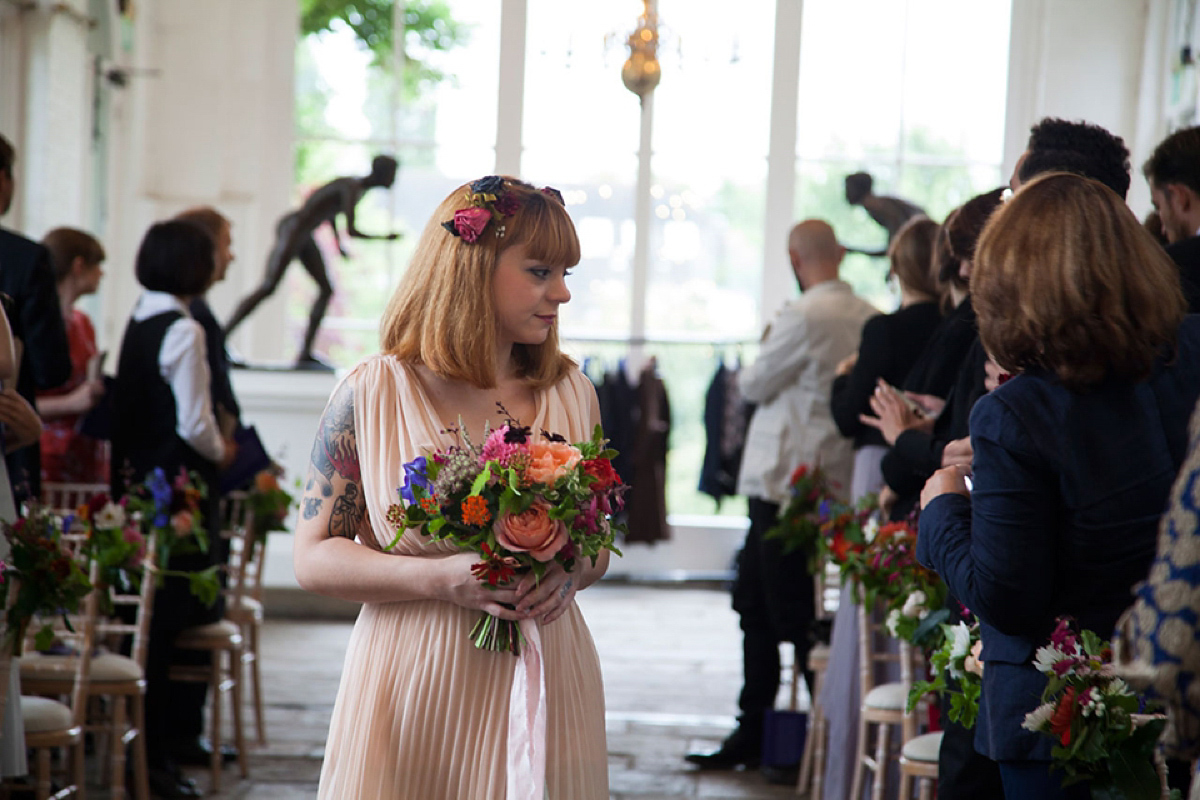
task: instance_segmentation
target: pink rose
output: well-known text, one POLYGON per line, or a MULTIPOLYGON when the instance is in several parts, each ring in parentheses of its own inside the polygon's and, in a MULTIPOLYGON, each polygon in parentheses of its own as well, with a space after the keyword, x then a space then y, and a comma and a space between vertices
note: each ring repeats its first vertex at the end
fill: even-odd
POLYGON ((536 500, 527 510, 518 514, 509 514, 500 516, 493 525, 493 531, 499 544, 512 552, 527 552, 538 561, 547 562, 553 559, 555 555, 568 541, 567 529, 563 521, 551 519, 548 514, 550 506, 542 500, 536 500))
POLYGON ((525 474, 532 482, 550 485, 558 478, 565 475, 581 461, 581 454, 578 448, 564 442, 536 441, 530 444, 530 462, 525 474))
POLYGON ((475 243, 479 237, 492 219, 492 213, 485 208, 473 207, 456 211, 453 220, 454 226, 463 240, 468 243, 475 243))

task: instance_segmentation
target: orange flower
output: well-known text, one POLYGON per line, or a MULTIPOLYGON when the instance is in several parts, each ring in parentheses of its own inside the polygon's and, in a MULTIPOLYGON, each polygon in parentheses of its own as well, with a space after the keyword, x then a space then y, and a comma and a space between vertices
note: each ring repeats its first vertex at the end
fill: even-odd
POLYGON ((566 525, 560 520, 554 520, 549 517, 550 506, 544 500, 537 500, 525 511, 518 514, 506 514, 497 519, 493 526, 497 541, 502 547, 515 552, 527 552, 538 561, 547 562, 553 559, 555 555, 569 540, 566 525))
POLYGON ((484 526, 490 521, 491 515, 485 499, 477 495, 472 495, 463 500, 461 505, 463 522, 467 525, 478 526, 484 526))
POLYGON ((255 489, 260 492, 268 492, 280 489, 277 477, 270 470, 261 470, 255 477, 255 489))
POLYGON ((578 448, 564 442, 538 441, 530 444, 530 461, 525 474, 535 483, 551 484, 558 478, 564 475, 576 466, 581 459, 581 454, 578 448))
POLYGON ((426 513, 431 515, 436 513, 438 510, 438 504, 435 498, 430 496, 420 498, 419 504, 426 513))
POLYGON ((1070 745, 1072 724, 1076 698, 1076 690, 1074 686, 1068 686, 1049 720, 1050 729, 1053 734, 1060 736, 1062 746, 1066 747, 1070 745))

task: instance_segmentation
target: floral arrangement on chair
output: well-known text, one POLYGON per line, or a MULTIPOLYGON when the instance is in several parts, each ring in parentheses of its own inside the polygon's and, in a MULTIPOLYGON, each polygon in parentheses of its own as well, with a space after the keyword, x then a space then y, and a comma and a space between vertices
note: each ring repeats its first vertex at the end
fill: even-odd
MULTIPOLYGON (((11 548, 7 562, 0 562, 4 584, 11 578, 17 581, 15 592, 11 592, 6 612, 7 645, 14 655, 21 655, 28 626, 35 617, 62 615, 65 623, 68 614, 77 612, 81 601, 92 589, 92 584, 62 536, 70 525, 41 504, 29 503, 14 523, 2 523, 3 533, 11 548)), ((35 646, 40 650, 49 648, 54 642, 53 628, 47 623, 35 635, 35 646)))
POLYGON ((767 531, 764 538, 780 540, 785 554, 800 550, 808 554, 810 570, 818 569, 824 557, 821 537, 822 515, 821 510, 828 502, 832 495, 831 483, 822 467, 802 464, 794 470, 789 480, 789 501, 781 510, 776 525, 767 531))
POLYGON ((1074 632, 1068 620, 1060 618, 1048 645, 1038 648, 1033 663, 1048 679, 1041 705, 1027 714, 1022 727, 1054 737, 1053 760, 1066 776, 1063 786, 1088 781, 1093 797, 1113 800, 1159 797, 1163 787, 1154 760, 1157 741, 1165 725, 1165 719, 1139 720, 1143 702, 1116 673, 1109 644, 1090 631, 1074 632))
MULTIPOLYGON (((484 557, 474 568, 475 576, 489 588, 503 587, 527 570, 540 579, 550 562, 558 562, 569 573, 580 558, 595 560, 605 549, 619 554, 614 538, 625 529, 610 517, 622 508, 625 488, 610 462, 617 452, 608 448, 598 424, 590 441, 570 444, 562 436, 544 431, 539 439, 510 417, 505 424, 485 434, 484 442, 476 446, 461 427, 457 431, 460 443, 405 464, 406 483, 398 490, 401 502, 389 507, 388 520, 396 529, 395 546, 407 528, 417 528, 432 541, 447 541, 484 557)), ((469 634, 477 648, 520 654, 524 639, 516 622, 502 621, 485 613, 469 634)))
POLYGON ((208 490, 198 476, 182 469, 170 482, 160 467, 148 473, 143 483, 133 484, 119 501, 114 501, 105 493, 100 493, 78 508, 71 522, 84 528, 87 534, 84 551, 99 562, 104 579, 111 585, 136 587, 141 579, 141 569, 147 539, 152 532, 156 535, 157 579, 170 575, 188 579, 191 593, 207 605, 215 603, 220 591, 217 566, 198 571, 171 570, 166 568, 172 553, 206 552, 209 546, 200 505, 208 490))
POLYGON ((267 469, 259 472, 247 493, 247 503, 253 515, 254 525, 253 535, 256 541, 264 540, 270 531, 286 531, 285 520, 289 511, 295 503, 293 495, 282 488, 279 480, 280 472, 274 469, 267 469))
POLYGON ((980 658, 981 642, 978 622, 972 618, 971 622, 961 621, 954 625, 942 623, 940 627, 941 642, 929 655, 930 681, 913 682, 908 698, 907 709, 910 713, 927 693, 949 695, 948 715, 950 720, 969 728, 974 726, 978 713, 982 684, 983 664, 980 658))

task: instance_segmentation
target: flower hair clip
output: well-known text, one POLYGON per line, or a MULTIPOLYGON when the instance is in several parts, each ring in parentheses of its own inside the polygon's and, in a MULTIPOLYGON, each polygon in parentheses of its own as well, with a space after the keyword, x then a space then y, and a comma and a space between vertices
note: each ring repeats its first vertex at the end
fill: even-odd
POLYGON ((488 176, 472 182, 465 198, 469 206, 455 211, 453 219, 442 223, 442 227, 456 237, 460 237, 467 243, 475 243, 494 219, 497 223, 496 230, 497 237, 503 237, 505 230, 503 219, 514 215, 520 206, 520 202, 515 195, 506 190, 504 178, 497 176, 488 176))
MULTIPOLYGON (((495 235, 501 239, 505 234, 504 219, 512 216, 520 209, 521 201, 507 187, 504 178, 492 175, 476 180, 470 186, 465 196, 468 207, 456 210, 452 219, 442 223, 442 227, 456 237, 461 237, 466 243, 475 243, 494 220, 496 224, 495 235)), ((560 191, 551 187, 545 187, 539 190, 566 206, 560 191)))

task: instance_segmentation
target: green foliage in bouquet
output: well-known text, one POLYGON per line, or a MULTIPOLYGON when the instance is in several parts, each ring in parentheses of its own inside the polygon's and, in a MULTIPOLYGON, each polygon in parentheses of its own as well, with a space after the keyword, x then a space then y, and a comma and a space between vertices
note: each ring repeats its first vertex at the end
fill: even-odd
MULTIPOLYGON (((93 589, 88 577, 66 546, 64 539, 64 521, 39 503, 29 503, 14 524, 3 523, 3 533, 10 546, 8 562, 0 562, 5 583, 12 578, 17 580, 16 596, 11 596, 6 612, 7 644, 14 655, 20 655, 23 648, 24 636, 31 622, 38 617, 62 616, 65 624, 71 629, 67 615, 78 612, 80 601, 93 589)), ((54 639, 53 627, 47 623, 35 635, 35 646, 40 650, 51 646, 54 639)))
POLYGON ((781 510, 776 525, 767 531, 764 538, 780 541, 785 554, 801 551, 807 555, 810 571, 820 569, 825 554, 821 539, 821 528, 823 520, 822 508, 827 507, 833 496, 831 483, 827 475, 821 467, 802 464, 794 470, 789 480, 789 500, 781 510))
POLYGON ((929 661, 931 677, 929 681, 915 681, 908 696, 907 711, 912 712, 921 698, 930 693, 949 696, 948 716, 951 720, 969 728, 974 727, 977 718, 981 691, 983 666, 979 658, 980 640, 978 623, 960 621, 955 625, 939 624, 941 643, 930 653, 929 661))
POLYGON ((259 472, 247 494, 247 504, 253 515, 255 542, 264 540, 268 533, 275 531, 287 531, 284 521, 295 502, 294 496, 283 488, 279 480, 279 474, 274 470, 264 470, 259 472))
POLYGON ((1110 645, 1091 631, 1074 632, 1067 619, 1060 619, 1048 645, 1039 648, 1033 660, 1037 669, 1047 675, 1048 682, 1042 696, 1042 704, 1025 716, 1023 728, 1055 737, 1052 759, 1065 775, 1064 786, 1087 781, 1093 798, 1101 800, 1133 800, 1160 796, 1161 784, 1153 756, 1166 719, 1139 716, 1143 702, 1114 670, 1110 645))

